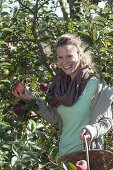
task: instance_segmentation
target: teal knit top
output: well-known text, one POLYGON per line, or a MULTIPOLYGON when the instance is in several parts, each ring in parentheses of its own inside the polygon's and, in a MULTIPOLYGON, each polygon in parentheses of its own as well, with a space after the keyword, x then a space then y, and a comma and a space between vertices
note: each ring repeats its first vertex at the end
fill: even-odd
POLYGON ((83 92, 79 97, 76 103, 74 103, 71 107, 67 107, 63 105, 61 105, 57 108, 60 115, 62 119, 63 123, 63 129, 62 133, 60 137, 59 148, 59 157, 60 157, 68 153, 70 153, 76 151, 83 150, 84 148, 83 141, 80 140, 80 133, 82 129, 85 125, 89 124, 90 119, 91 115, 91 100, 94 95, 97 85, 99 80, 95 77, 92 77, 88 82, 83 92))

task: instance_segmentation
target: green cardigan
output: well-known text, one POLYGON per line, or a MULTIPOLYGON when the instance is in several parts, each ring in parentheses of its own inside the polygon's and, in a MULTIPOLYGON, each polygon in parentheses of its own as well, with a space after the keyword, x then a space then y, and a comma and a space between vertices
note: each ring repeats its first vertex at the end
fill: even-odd
MULTIPOLYGON (((102 136, 110 129, 113 124, 112 119, 112 114, 111 105, 113 101, 113 90, 104 82, 102 83, 98 83, 95 93, 91 100, 91 117, 89 123, 82 127, 87 129, 91 135, 91 144, 90 142, 91 148, 93 148, 103 149, 103 141, 102 136)), ((59 138, 62 133, 63 125, 63 123, 61 117, 56 108, 53 108, 49 106, 44 102, 40 99, 38 99, 37 102, 37 104, 39 108, 39 115, 49 123, 59 129, 59 138)))

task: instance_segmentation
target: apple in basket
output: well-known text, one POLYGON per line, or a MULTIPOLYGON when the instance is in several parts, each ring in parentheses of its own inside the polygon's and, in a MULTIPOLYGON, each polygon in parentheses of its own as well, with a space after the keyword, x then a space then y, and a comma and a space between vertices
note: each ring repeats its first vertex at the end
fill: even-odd
POLYGON ((76 164, 77 170, 87 170, 87 162, 84 160, 79 160, 81 161, 77 161, 76 164))

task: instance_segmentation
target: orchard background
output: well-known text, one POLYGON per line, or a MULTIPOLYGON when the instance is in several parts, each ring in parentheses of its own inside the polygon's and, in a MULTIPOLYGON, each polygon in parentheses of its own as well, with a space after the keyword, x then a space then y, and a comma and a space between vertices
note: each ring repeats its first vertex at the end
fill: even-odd
MULTIPOLYGON (((10 1, 2 0, 0 2, 0 170, 54 170, 66 169, 65 165, 60 166, 56 163, 58 150, 57 145, 57 129, 48 124, 37 115, 32 117, 27 112, 27 115, 17 116, 13 110, 13 106, 17 99, 12 95, 11 90, 12 85, 18 80, 22 82, 32 91, 34 95, 44 97, 46 92, 41 91, 39 87, 41 83, 47 83, 51 82, 52 76, 56 74, 57 70, 56 67, 56 63, 54 55, 54 44, 59 36, 65 33, 76 33, 82 37, 87 44, 86 50, 90 49, 92 51, 92 55, 102 79, 106 80, 109 85, 113 88, 113 0, 106 1, 92 0, 57 0, 59 1, 51 0, 8 0, 10 1), (56 10, 61 7, 61 12, 63 17, 59 17, 56 10), (97 4, 101 2, 105 3, 103 7, 97 4)), ((112 129, 105 137, 106 145, 107 149, 113 151, 113 138, 112 129)), ((67 169, 74 170, 74 168, 71 164, 67 169)))

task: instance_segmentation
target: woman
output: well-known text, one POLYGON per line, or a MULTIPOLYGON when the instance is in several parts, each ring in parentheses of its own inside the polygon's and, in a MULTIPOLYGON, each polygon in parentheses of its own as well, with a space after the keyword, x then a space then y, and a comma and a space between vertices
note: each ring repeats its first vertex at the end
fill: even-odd
MULTIPOLYGON (((103 83, 95 76, 92 75, 93 66, 90 54, 84 54, 84 46, 80 38, 74 35, 69 35, 67 34, 60 37, 55 47, 58 64, 62 71, 55 76, 49 89, 46 98, 47 105, 40 99, 36 99, 37 106, 39 109, 39 113, 41 117, 47 120, 47 122, 52 124, 59 129, 59 158, 68 153, 75 151, 84 150, 83 146, 84 136, 85 135, 90 144, 91 148, 95 148, 104 149, 103 136, 110 129, 112 125, 112 117, 111 104, 113 101, 113 91, 109 88, 105 82, 103 83)), ((17 94, 15 90, 13 93, 14 95, 21 99, 26 100, 34 101, 35 97, 26 89, 25 94, 20 93, 20 95, 17 94)))

